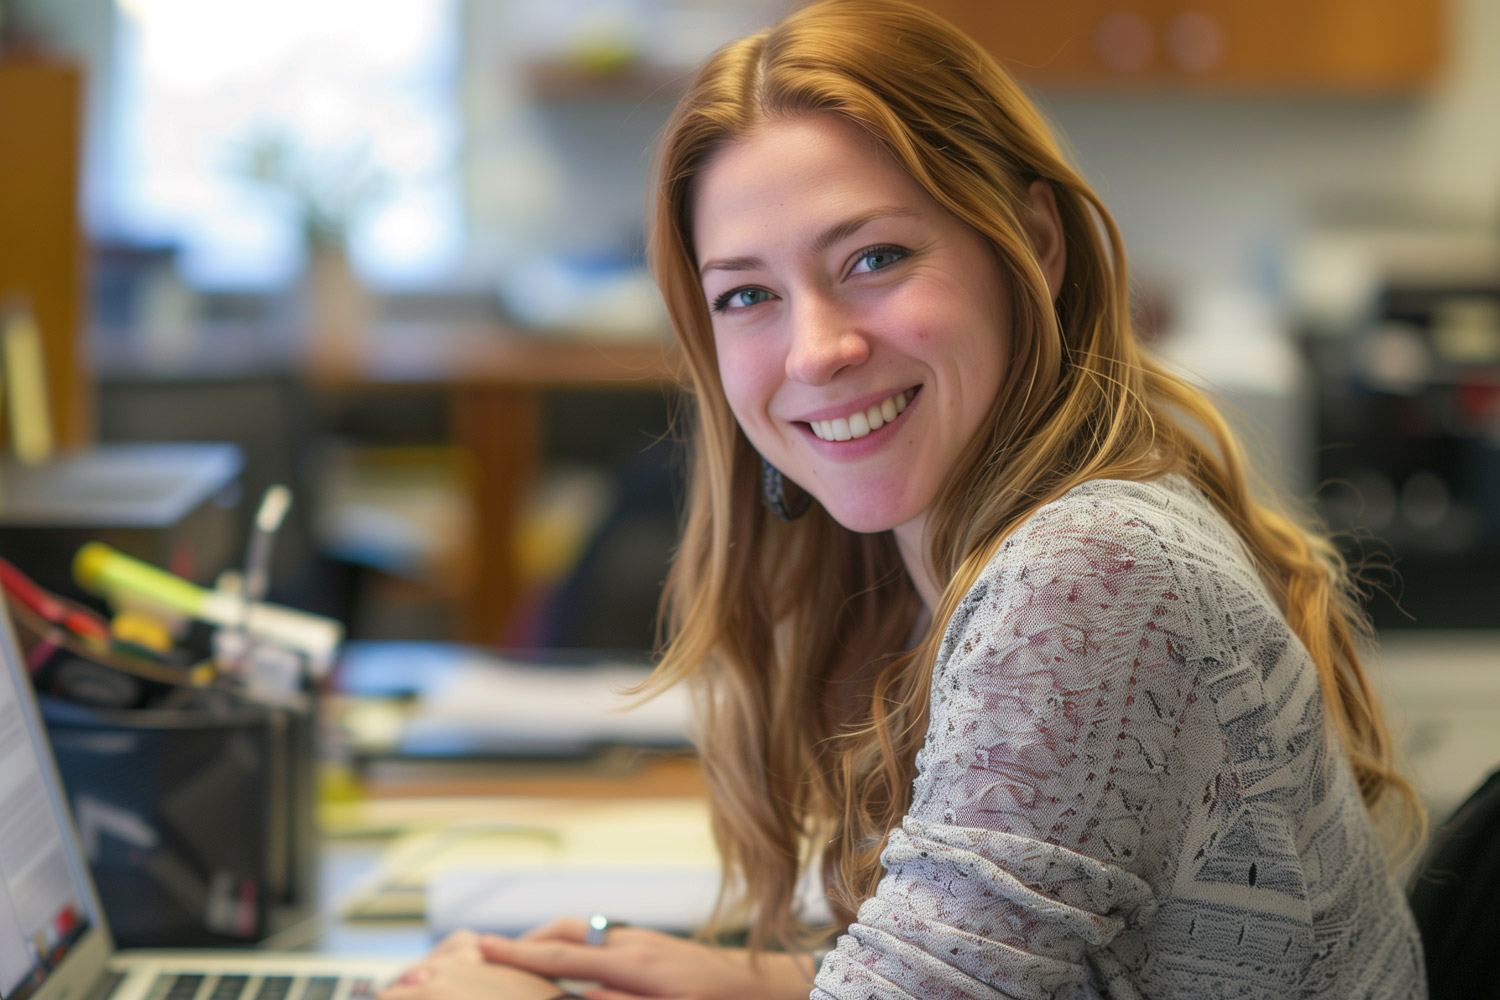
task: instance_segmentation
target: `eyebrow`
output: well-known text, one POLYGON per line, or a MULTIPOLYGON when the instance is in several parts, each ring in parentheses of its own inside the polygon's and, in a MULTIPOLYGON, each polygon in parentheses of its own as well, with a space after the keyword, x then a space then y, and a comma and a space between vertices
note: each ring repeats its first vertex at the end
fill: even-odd
MULTIPOLYGON (((914 217, 919 214, 914 209, 902 207, 889 207, 876 209, 837 223, 817 234, 806 246, 805 253, 809 256, 818 256, 837 243, 855 233, 866 225, 878 219, 897 217, 914 217)), ((752 255, 710 259, 699 268, 700 279, 710 270, 745 271, 764 268, 765 264, 761 258, 752 255)))

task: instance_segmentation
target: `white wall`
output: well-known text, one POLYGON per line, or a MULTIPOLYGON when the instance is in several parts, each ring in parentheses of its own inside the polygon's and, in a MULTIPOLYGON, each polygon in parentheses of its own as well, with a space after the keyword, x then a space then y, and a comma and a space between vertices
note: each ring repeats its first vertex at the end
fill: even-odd
MULTIPOLYGON (((1315 217, 1342 212, 1430 213, 1497 223, 1500 218, 1500 0, 1451 0, 1450 52, 1443 76, 1426 95, 1395 99, 1362 99, 1039 92, 1037 99, 1076 151, 1076 161, 1118 218, 1139 273, 1173 286, 1204 280, 1262 284, 1289 237, 1315 217)), ((515 41, 524 35, 527 4, 476 4, 471 29, 479 81, 470 119, 480 166, 472 177, 480 224, 503 228, 511 221, 535 220, 544 204, 557 210, 550 233, 580 242, 618 240, 633 227, 647 171, 647 149, 667 110, 666 102, 631 98, 591 108, 579 105, 527 110, 523 96, 498 86, 501 79, 517 85, 515 41), (520 125, 534 144, 519 143, 511 130, 520 125)))

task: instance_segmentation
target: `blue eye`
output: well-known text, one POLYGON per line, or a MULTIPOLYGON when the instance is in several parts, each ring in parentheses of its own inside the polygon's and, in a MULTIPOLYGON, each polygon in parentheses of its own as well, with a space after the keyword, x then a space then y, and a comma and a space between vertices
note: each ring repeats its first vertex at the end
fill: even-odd
POLYGON ((854 273, 871 272, 883 269, 910 255, 908 251, 892 246, 882 246, 868 249, 862 252, 857 259, 854 269, 854 273))
POLYGON ((763 288, 743 287, 730 290, 717 297, 712 304, 713 312, 721 312, 734 309, 747 308, 769 300, 772 295, 763 288))

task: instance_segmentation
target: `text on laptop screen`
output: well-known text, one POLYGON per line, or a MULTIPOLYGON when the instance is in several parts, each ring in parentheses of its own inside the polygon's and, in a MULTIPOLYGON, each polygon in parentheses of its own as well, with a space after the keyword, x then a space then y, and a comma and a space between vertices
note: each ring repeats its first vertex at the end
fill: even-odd
POLYGON ((59 812, 63 807, 43 770, 43 736, 31 721, 35 718, 29 692, 17 689, 26 680, 14 661, 15 647, 4 622, 0 620, 0 651, 7 662, 0 670, 0 995, 6 1000, 19 1000, 32 993, 89 925, 89 895, 82 886, 82 874, 69 861, 64 823, 59 812))

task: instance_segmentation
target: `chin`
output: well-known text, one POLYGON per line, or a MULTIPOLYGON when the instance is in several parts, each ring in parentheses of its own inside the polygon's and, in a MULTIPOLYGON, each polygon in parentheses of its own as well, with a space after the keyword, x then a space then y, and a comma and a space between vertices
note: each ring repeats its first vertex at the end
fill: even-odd
POLYGON ((912 519, 920 510, 908 510, 909 504, 875 503, 846 498, 831 498, 826 501, 819 497, 820 503, 833 519, 848 530, 859 533, 871 534, 890 530, 912 519))

